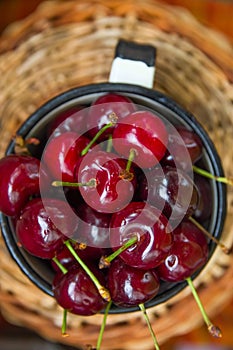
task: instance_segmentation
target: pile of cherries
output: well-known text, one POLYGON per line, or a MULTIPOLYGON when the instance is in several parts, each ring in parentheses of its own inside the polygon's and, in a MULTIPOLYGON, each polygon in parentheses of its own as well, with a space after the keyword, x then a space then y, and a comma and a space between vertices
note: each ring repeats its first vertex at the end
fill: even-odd
MULTIPOLYGON (((97 98, 90 106, 75 106, 59 114, 46 128, 46 143, 39 157, 19 153, 6 156, 0 160, 0 191, 1 195, 0 210, 13 219, 17 239, 21 248, 36 257, 50 261, 55 275, 52 285, 54 296, 64 311, 86 316, 98 313, 105 309, 109 310, 110 306, 129 308, 137 306, 145 311, 144 304, 155 298, 164 282, 178 282, 186 280, 191 286, 191 276, 206 264, 209 255, 208 240, 203 228, 210 218, 212 197, 210 182, 203 176, 193 173, 193 166, 201 161, 203 155, 202 142, 194 132, 181 125, 176 125, 171 127, 170 123, 150 110, 137 105, 129 98, 119 94, 109 93, 97 98)), ((207 324, 218 337, 221 332, 211 324, 207 324)), ((24 140, 28 145, 34 139, 24 140)), ((155 349, 159 348, 154 337, 155 349)))

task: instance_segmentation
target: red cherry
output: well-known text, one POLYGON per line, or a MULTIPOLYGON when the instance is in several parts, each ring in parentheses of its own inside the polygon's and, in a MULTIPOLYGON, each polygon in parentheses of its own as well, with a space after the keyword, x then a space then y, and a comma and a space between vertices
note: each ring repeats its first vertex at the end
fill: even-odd
POLYGON ((104 213, 111 213, 119 210, 126 206, 129 203, 133 196, 136 182, 136 178, 134 175, 134 170, 132 165, 129 172, 126 171, 127 163, 126 159, 122 159, 110 152, 99 151, 97 152, 91 152, 84 156, 76 171, 76 181, 83 184, 88 183, 91 179, 95 179, 96 186, 83 186, 79 187, 81 194, 88 205, 95 210, 104 213))
POLYGON ((64 240, 72 236, 77 229, 78 225, 78 221, 67 219, 70 218, 70 209, 65 206, 65 202, 57 199, 46 198, 42 200, 39 198, 31 201, 24 207, 19 218, 16 223, 16 233, 20 243, 22 244, 23 248, 33 255, 41 258, 52 259, 60 250, 64 240))
POLYGON ((192 164, 196 163, 202 156, 203 152, 203 147, 202 142, 199 136, 191 130, 189 130, 182 126, 177 126, 176 129, 178 134, 173 132, 169 132, 168 142, 168 146, 165 155, 161 161, 162 165, 176 167, 180 168, 187 172, 192 171, 192 164), (184 147, 188 154, 184 153, 184 147), (189 155, 189 158, 186 156, 189 155))
POLYGON ((202 176, 195 173, 194 177, 195 185, 198 192, 199 201, 198 204, 197 208, 196 208, 193 216, 199 221, 203 222, 209 219, 211 215, 213 209, 212 206, 213 201, 212 200, 212 194, 210 181, 202 176))
POLYGON ((45 147, 43 154, 43 161, 54 178, 54 179, 67 182, 74 182, 74 172, 76 165, 78 161, 81 156, 81 151, 91 142, 88 138, 84 136, 80 136, 73 132, 67 132, 63 133, 55 138, 51 138, 45 147))
POLYGON ((169 220, 173 227, 182 221, 183 219, 193 215, 199 204, 199 197, 197 189, 193 180, 188 174, 180 169, 178 169, 168 166, 160 167, 162 166, 157 166, 145 174, 147 176, 141 176, 139 195, 142 201, 146 201, 162 210, 163 213, 169 220))
POLYGON ((127 158, 129 156, 131 149, 135 150, 135 156, 134 160, 137 165, 143 168, 149 168, 154 166, 161 160, 165 153, 168 139, 168 134, 164 122, 156 115, 148 111, 137 111, 125 117, 123 121, 116 124, 113 133, 113 146, 117 152, 127 158))
POLYGON ((165 260, 158 268, 158 272, 161 279, 167 281, 175 282, 184 280, 189 277, 194 273, 206 263, 208 258, 208 246, 205 234, 196 226, 192 223, 188 221, 183 221, 173 232, 174 241, 170 251, 165 260))
POLYGON ((136 268, 130 266, 124 263, 122 259, 119 258, 114 260, 111 264, 109 268, 108 277, 108 286, 111 296, 112 301, 118 306, 123 307, 137 306, 139 304, 147 302, 156 296, 158 292, 160 284, 158 274, 153 270, 143 270, 136 268))
MULTIPOLYGON (((83 247, 82 250, 77 242, 77 246, 73 241, 73 246, 75 250, 81 259, 87 264, 91 262, 96 264, 100 261, 101 256, 109 254, 109 250, 90 246, 83 247)), ((62 266, 69 270, 70 266, 71 266, 78 263, 72 254, 69 250, 65 245, 62 245, 61 250, 55 254, 58 261, 62 264, 62 266)), ((53 269, 57 272, 61 272, 59 266, 57 266, 56 262, 52 260, 52 265, 53 269)))
POLYGON ((79 233, 78 241, 84 242, 89 246, 93 247, 106 248, 110 248, 109 233, 109 227, 111 218, 111 214, 107 213, 103 213, 95 210, 85 203, 85 202, 80 204, 76 209, 77 214, 80 219, 79 228, 78 235, 79 233))
MULTIPOLYGON (((90 278, 83 269, 79 266, 75 264, 66 274, 62 275, 59 273, 54 279, 53 284, 53 288, 54 296, 60 306, 72 313, 80 315, 88 316, 93 315, 99 312, 103 309, 106 304, 106 302, 100 295, 96 287, 90 278)), ((99 269, 95 268, 95 266, 90 266, 90 268, 93 273, 98 279, 102 284, 105 284, 105 280, 103 275, 99 269)))
MULTIPOLYGON (((104 95, 97 98, 91 105, 88 112, 87 119, 87 124, 88 136, 92 139, 98 132, 100 130, 106 125, 110 122, 109 117, 113 112, 117 116, 118 120, 137 110, 133 102, 128 97, 113 93, 109 93, 104 95)), ((99 141, 101 142, 107 139, 112 134, 114 127, 110 127, 100 136, 99 141)))
POLYGON ((87 130, 85 130, 86 122, 86 113, 87 109, 83 106, 75 106, 58 114, 53 121, 49 124, 48 131, 48 136, 49 138, 52 134, 52 137, 56 137, 65 132, 75 132, 81 135, 87 130))
POLYGON ((199 136, 192 130, 190 130, 182 126, 179 126, 176 128, 182 139, 189 153, 191 160, 193 164, 197 162, 202 156, 203 152, 203 145, 201 140, 199 136))
POLYGON ((126 208, 112 215, 112 219, 110 223, 110 241, 113 249, 116 250, 135 235, 138 239, 136 243, 122 253, 118 256, 123 259, 125 263, 131 266, 143 269, 152 269, 159 265, 166 257, 172 245, 172 239, 171 228, 166 217, 162 214, 160 210, 148 204, 141 202, 131 202, 126 208))
POLYGON ((17 216, 20 212, 23 207, 31 196, 37 196, 40 194, 39 179, 39 175, 40 161, 32 156, 24 155, 8 155, 0 160, 0 193, 1 197, 0 204, 0 209, 5 215, 12 216, 17 216))
MULTIPOLYGON (((74 257, 65 245, 62 245, 60 250, 57 252, 55 257, 64 268, 69 269, 73 264, 77 263, 74 257)), ((51 260, 51 265, 55 272, 60 273, 61 273, 61 269, 60 268, 54 260, 51 260)))

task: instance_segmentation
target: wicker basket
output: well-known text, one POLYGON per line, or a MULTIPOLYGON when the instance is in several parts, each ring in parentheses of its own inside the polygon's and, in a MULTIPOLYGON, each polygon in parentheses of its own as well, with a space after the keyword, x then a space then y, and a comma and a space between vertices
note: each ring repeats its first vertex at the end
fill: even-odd
MULTIPOLYGON (((107 81, 117 41, 121 38, 154 45, 158 48, 157 67, 154 87, 172 97, 185 108, 193 113, 210 134, 221 156, 226 174, 232 175, 233 151, 232 147, 233 121, 232 109, 233 103, 233 49, 225 37, 201 25, 185 10, 161 4, 151 0, 123 0, 80 0, 78 1, 53 1, 45 2, 31 15, 21 22, 11 25, 0 39, 0 140, 0 157, 4 154, 5 147, 18 127, 29 115, 50 98, 67 89, 85 84, 107 81)), ((2 313, 8 321, 34 330, 47 339, 73 345, 77 347, 88 342, 95 344, 102 319, 99 315, 86 318, 70 315, 68 319, 69 338, 62 338, 60 332, 62 312, 53 299, 36 288, 21 272, 9 255, 4 244, 0 239, 0 304, 2 313)), ((211 261, 195 281, 200 296, 210 317, 215 315, 225 307, 233 297, 233 256, 224 254, 218 247, 211 261)), ((202 323, 202 319, 188 288, 168 302, 148 310, 151 321, 160 343, 164 343, 170 337, 188 332, 202 323)), ((110 315, 104 337, 102 349, 121 350, 139 349, 148 350, 152 348, 152 342, 141 314, 137 312, 125 315, 110 315)), ((229 187, 228 204, 228 213, 223 236, 226 245, 231 246, 233 239, 233 192, 229 187)))

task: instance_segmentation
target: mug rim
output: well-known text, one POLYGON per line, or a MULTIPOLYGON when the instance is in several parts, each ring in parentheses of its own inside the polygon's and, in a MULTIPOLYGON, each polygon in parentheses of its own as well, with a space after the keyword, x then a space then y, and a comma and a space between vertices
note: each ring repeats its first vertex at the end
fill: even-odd
MULTIPOLYGON (((163 93, 156 90, 141 86, 123 83, 117 83, 106 82, 86 85, 73 88, 59 94, 49 100, 41 106, 23 122, 23 124, 18 128, 17 133, 25 138, 32 128, 49 113, 61 105, 68 103, 74 99, 96 93, 124 93, 141 96, 157 102, 181 117, 201 138, 204 143, 204 147, 211 160, 211 164, 216 176, 225 176, 220 157, 213 143, 208 134, 194 115, 187 111, 178 104, 170 97, 163 93)), ((32 267, 22 254, 20 249, 17 245, 13 236, 9 218, 0 212, 0 223, 2 230, 2 235, 6 245, 11 255, 24 274, 40 289, 48 295, 53 296, 51 284, 40 276, 32 267)), ((216 220, 213 230, 213 235, 218 239, 222 232, 227 212, 226 187, 224 184, 217 182, 216 187, 218 202, 218 220, 216 220)), ((145 304, 146 307, 152 307, 168 300, 182 290, 187 285, 186 280, 178 283, 172 284, 170 289, 166 291, 166 297, 159 295, 155 298, 145 304)), ((112 307, 109 313, 123 313, 127 312, 138 311, 138 307, 112 307)), ((14 141, 11 141, 6 150, 5 155, 12 154, 14 149, 14 141)), ((213 254, 216 246, 214 242, 210 242, 209 260, 213 254)), ((194 279, 204 267, 202 267, 193 275, 194 279)))

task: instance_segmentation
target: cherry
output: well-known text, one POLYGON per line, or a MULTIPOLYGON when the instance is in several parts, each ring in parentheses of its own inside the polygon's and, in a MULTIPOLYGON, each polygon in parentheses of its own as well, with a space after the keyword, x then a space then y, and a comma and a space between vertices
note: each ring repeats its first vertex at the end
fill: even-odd
POLYGON ((67 220, 67 217, 70 217, 70 212, 61 200, 48 198, 42 200, 38 198, 30 201, 23 209, 19 218, 16 223, 16 234, 24 249, 26 250, 31 254, 38 257, 46 259, 52 259, 60 250, 64 240, 72 236, 77 229, 78 225, 78 220, 67 220))
POLYGON ((162 166, 157 166, 142 176, 141 177, 139 192, 139 198, 144 201, 146 201, 163 211, 163 213, 169 220, 173 227, 179 223, 183 218, 191 216, 197 208, 199 203, 199 194, 194 183, 192 178, 186 173, 180 169, 178 169, 168 166, 160 167, 162 166))
POLYGON ((156 165, 161 160, 165 153, 168 139, 168 134, 164 122, 157 116, 151 112, 147 111, 137 111, 127 116, 121 121, 117 123, 113 131, 112 140, 113 146, 117 152, 125 157, 129 156, 131 149, 135 150, 135 156, 134 160, 137 165, 143 168, 150 168, 156 165))
POLYGON ((148 270, 157 267, 165 259, 172 245, 172 237, 171 228, 166 217, 162 214, 160 210, 151 205, 140 202, 131 202, 128 206, 120 211, 113 214, 110 224, 110 240, 112 248, 116 250, 120 247, 132 237, 137 237, 137 242, 121 253, 119 257, 123 259, 126 264, 135 267, 148 270))
POLYGON ((34 196, 38 196, 40 194, 39 181, 39 175, 40 161, 32 156, 26 155, 12 155, 14 154, 3 157, 0 161, 0 195, 1 193, 0 210, 6 215, 11 216, 15 216, 19 215, 21 208, 26 204, 30 197, 34 196))
POLYGON ((207 315, 195 288, 191 276, 205 265, 208 259, 208 246, 205 233, 190 221, 183 221, 174 231, 174 241, 170 252, 165 260, 157 269, 160 279, 171 282, 179 282, 183 280, 186 280, 191 289, 193 295, 205 322, 211 335, 218 338, 222 336, 220 329, 212 323, 207 315))
POLYGON ((53 136, 51 137, 56 137, 65 132, 75 132, 81 135, 87 130, 85 130, 86 122, 86 113, 87 109, 83 106, 75 106, 60 113, 59 113, 49 125, 47 131, 48 137, 53 136))
POLYGON ((80 184, 87 184, 94 179, 96 184, 95 186, 80 186, 79 188, 82 195, 87 204, 96 211, 107 213, 111 213, 119 210, 126 206, 133 196, 136 183, 133 166, 132 165, 129 172, 127 169, 127 161, 112 153, 101 151, 91 152, 84 156, 75 173, 76 179, 80 184))
POLYGON ((202 157, 203 153, 203 145, 201 140, 199 136, 192 130, 185 128, 187 127, 181 126, 177 126, 176 128, 182 139, 189 153, 191 160, 193 164, 197 162, 202 157))
MULTIPOLYGON (((67 273, 63 274, 59 273, 54 279, 53 284, 53 290, 54 296, 60 306, 72 313, 80 315, 88 316, 93 315, 99 312, 106 306, 106 302, 100 295, 96 287, 90 278, 83 269, 82 267, 75 264, 72 268, 70 267, 67 273)), ((89 267, 94 275, 95 275, 102 284, 105 284, 105 279, 103 275, 100 270, 89 264, 89 267)))
POLYGON ((74 263, 76 263, 74 256, 73 256, 65 245, 62 245, 61 248, 52 259, 51 264, 53 269, 57 272, 61 272, 60 263, 64 269, 69 269, 70 266, 74 265, 74 263))
POLYGON ((74 171, 77 163, 80 157, 81 152, 90 141, 86 136, 80 136, 76 133, 72 132, 63 133, 55 138, 50 139, 45 148, 43 154, 43 161, 52 175, 54 179, 58 180, 67 181, 74 181, 74 171))
MULTIPOLYGON (((103 127, 109 123, 109 116, 113 113, 120 119, 133 112, 136 111, 136 107, 129 97, 113 93, 109 93, 104 95, 97 98, 91 105, 89 109, 86 122, 87 122, 88 135, 91 140, 103 127)), ((100 136, 99 141, 101 142, 107 139, 113 133, 114 126, 107 130, 100 136)))
POLYGON ((111 263, 108 274, 108 286, 111 296, 113 303, 121 307, 125 307, 136 306, 139 304, 144 303, 150 300, 157 295, 159 288, 160 284, 158 276, 154 270, 143 270, 135 268, 124 263, 122 259, 118 258, 111 263))
POLYGON ((173 232, 173 243, 169 253, 164 261, 158 268, 158 272, 161 279, 167 281, 175 282, 184 280, 189 277, 193 274, 207 262, 209 253, 207 240, 205 234, 195 225, 192 222, 184 220, 173 232))
POLYGON ((88 245, 93 247, 106 248, 110 248, 109 233, 109 227, 111 218, 111 214, 105 213, 100 212, 95 210, 88 205, 84 202, 80 204, 76 210, 78 215, 80 219, 79 228, 79 240, 83 241, 88 245))
POLYGON ((202 156, 203 147, 202 142, 199 136, 191 130, 188 129, 182 126, 177 126, 176 129, 178 134, 173 132, 169 132, 168 141, 168 146, 165 154, 162 160, 161 159, 162 166, 166 165, 180 168, 187 172, 192 171, 192 164, 196 163, 202 156), (188 153, 189 157, 188 159, 186 154, 184 154, 184 146, 188 153))
POLYGON ((199 201, 197 207, 194 212, 193 217, 197 219, 200 222, 204 222, 210 218, 212 211, 212 197, 211 186, 209 180, 208 180, 202 176, 197 174, 194 174, 194 178, 195 186, 198 192, 199 201))

